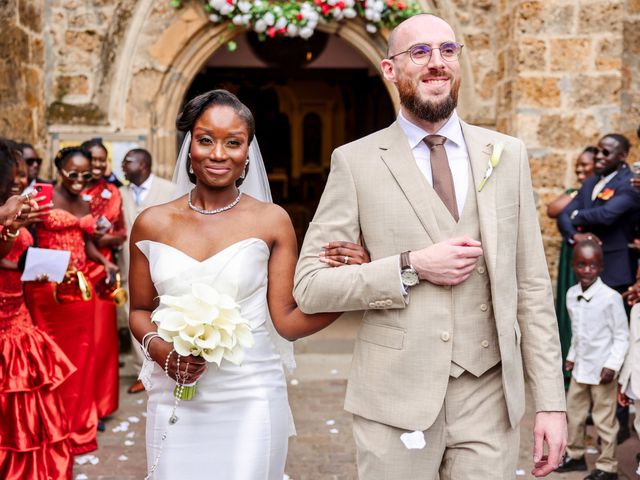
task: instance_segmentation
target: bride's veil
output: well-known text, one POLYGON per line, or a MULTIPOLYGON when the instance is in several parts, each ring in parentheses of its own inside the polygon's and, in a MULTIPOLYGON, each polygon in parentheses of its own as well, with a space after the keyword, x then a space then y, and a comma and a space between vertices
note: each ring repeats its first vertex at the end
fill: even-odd
MULTIPOLYGON (((249 166, 247 174, 241 186, 240 191, 261 201, 272 202, 272 198, 267 175, 263 159, 255 135, 249 147, 249 166)), ((191 133, 187 132, 184 139, 177 159, 172 181, 176 186, 175 194, 176 198, 188 193, 195 185, 191 182, 187 173, 187 164, 191 141, 191 133)), ((267 323, 268 330, 285 366, 290 372, 296 367, 293 351, 293 344, 282 337, 276 331, 269 316, 267 323)))

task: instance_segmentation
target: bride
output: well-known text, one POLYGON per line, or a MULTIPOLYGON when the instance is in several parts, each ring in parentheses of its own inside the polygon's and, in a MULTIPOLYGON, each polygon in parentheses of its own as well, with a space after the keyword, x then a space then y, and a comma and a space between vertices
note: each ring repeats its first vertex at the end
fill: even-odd
MULTIPOLYGON (((177 129, 187 132, 174 177, 186 194, 169 203, 145 210, 134 224, 131 236, 130 296, 131 300, 130 325, 147 358, 141 376, 148 389, 146 444, 150 479, 203 478, 227 480, 282 480, 289 436, 294 433, 282 363, 293 367, 292 344, 283 339, 293 340, 316 332, 333 322, 339 314, 333 313, 306 315, 298 309, 292 296, 293 278, 297 254, 296 236, 289 217, 283 209, 271 202, 264 167, 254 137, 254 121, 250 110, 226 90, 214 90, 199 96, 187 103, 177 120, 177 129), (158 336, 151 315, 158 307, 158 295, 179 295, 189 290, 193 282, 205 283, 233 297, 251 328, 254 346, 246 349, 240 366, 223 360, 220 366, 207 364, 201 356, 180 357, 169 343, 158 336), (197 393, 193 399, 178 401, 173 393, 177 383, 191 383, 198 379, 197 393)), ((369 262, 366 252, 360 245, 344 242, 332 242, 325 245, 332 250, 319 253, 319 260, 333 266, 369 262)))

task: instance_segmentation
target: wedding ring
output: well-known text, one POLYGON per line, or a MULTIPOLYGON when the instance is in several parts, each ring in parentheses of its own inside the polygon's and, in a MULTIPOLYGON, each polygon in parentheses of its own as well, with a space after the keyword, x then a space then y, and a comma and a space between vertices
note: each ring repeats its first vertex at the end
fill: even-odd
POLYGON ((345 255, 343 260, 344 264, 348 264, 349 256, 347 256, 345 255))

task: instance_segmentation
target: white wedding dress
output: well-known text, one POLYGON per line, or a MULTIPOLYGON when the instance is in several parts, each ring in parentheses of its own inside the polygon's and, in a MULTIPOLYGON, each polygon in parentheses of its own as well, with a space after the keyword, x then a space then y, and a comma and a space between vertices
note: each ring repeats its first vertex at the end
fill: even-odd
POLYGON ((269 316, 266 296, 269 250, 263 239, 249 238, 233 244, 204 261, 197 261, 178 249, 162 243, 146 240, 136 244, 148 259, 151 276, 158 294, 180 295, 189 292, 192 282, 207 283, 219 291, 230 295, 241 307, 241 314, 251 325, 255 346, 245 350, 245 357, 240 367, 223 360, 220 368, 211 363, 197 383, 197 394, 192 400, 180 402, 176 411, 177 423, 168 425, 175 399, 173 393, 175 381, 168 378, 157 363, 147 362, 140 377, 147 386, 148 394, 146 438, 148 469, 152 466, 161 448, 158 466, 152 478, 166 480, 194 479, 229 480, 282 480, 287 452, 288 437, 294 433, 293 421, 289 405, 282 362, 267 327, 269 316))

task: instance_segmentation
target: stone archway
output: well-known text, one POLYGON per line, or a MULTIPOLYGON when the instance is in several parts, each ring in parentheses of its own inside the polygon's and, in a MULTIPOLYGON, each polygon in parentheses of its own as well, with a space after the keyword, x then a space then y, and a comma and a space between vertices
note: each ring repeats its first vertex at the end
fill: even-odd
MULTIPOLYGON (((176 134, 174 123, 180 107, 180 103, 193 79, 211 55, 228 41, 246 31, 241 28, 230 28, 226 25, 212 25, 204 11, 197 5, 191 3, 183 9, 173 13, 174 18, 169 18, 168 24, 151 43, 144 32, 153 28, 150 12, 154 6, 153 0, 141 0, 136 6, 116 73, 109 108, 110 124, 118 131, 132 131, 145 136, 147 145, 154 154, 156 169, 160 175, 167 176, 171 173, 176 155, 176 134)), ((372 36, 365 31, 364 26, 355 21, 338 24, 320 25, 319 30, 338 36, 356 50, 378 71, 379 60, 386 54, 386 38, 382 35, 372 36)), ((462 66, 466 79, 460 93, 461 112, 473 112, 475 103, 472 74, 469 57, 463 57, 462 66)), ((422 7, 434 12, 441 12, 449 18, 455 18, 446 8, 423 0, 422 7)), ((398 98, 394 86, 384 82, 394 106, 398 108, 398 98)))

